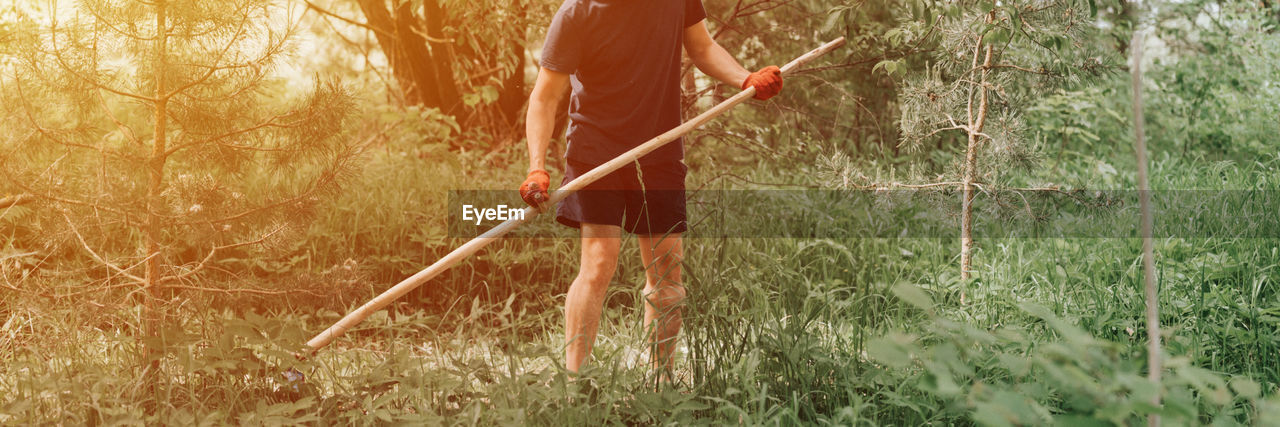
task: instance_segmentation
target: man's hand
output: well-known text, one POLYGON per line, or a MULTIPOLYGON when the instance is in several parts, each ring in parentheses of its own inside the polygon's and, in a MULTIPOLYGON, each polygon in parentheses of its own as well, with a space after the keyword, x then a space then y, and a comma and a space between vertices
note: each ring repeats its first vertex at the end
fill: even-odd
POLYGON ((527 203, 535 208, 542 209, 542 204, 549 199, 548 189, 550 182, 550 178, 548 172, 542 169, 537 169, 532 171, 528 174, 526 179, 519 188, 519 192, 522 199, 527 203))
POLYGON ((783 81, 780 69, 776 66, 768 66, 754 73, 750 74, 742 84, 741 88, 745 90, 749 87, 754 87, 756 90, 755 99, 762 100, 766 100, 778 94, 782 89, 783 85, 783 81))

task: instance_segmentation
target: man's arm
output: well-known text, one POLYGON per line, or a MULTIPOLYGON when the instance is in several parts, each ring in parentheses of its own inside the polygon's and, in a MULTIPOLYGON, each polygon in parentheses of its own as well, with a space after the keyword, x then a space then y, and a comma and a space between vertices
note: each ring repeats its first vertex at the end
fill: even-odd
POLYGON ((754 73, 749 72, 721 46, 713 40, 705 25, 705 19, 684 29, 684 46, 695 66, 706 74, 728 84, 743 88, 752 87, 756 88, 755 99, 766 100, 778 94, 782 88, 782 77, 779 68, 775 66, 768 66, 754 73))
POLYGON ((546 153, 554 129, 556 116, 562 95, 569 85, 569 75, 541 67, 530 97, 526 120, 526 134, 528 147, 530 155, 530 171, 544 169, 546 153))
POLYGON ((704 73, 727 84, 740 87, 750 74, 743 66, 712 38, 704 20, 685 28, 684 33, 684 46, 687 53, 696 67, 704 73))
POLYGON ((554 128, 556 115, 562 95, 569 85, 569 75, 545 68, 541 68, 531 94, 526 119, 526 134, 529 153, 529 174, 520 188, 521 197, 531 204, 536 206, 546 199, 550 176, 545 172, 545 162, 546 154, 554 128))

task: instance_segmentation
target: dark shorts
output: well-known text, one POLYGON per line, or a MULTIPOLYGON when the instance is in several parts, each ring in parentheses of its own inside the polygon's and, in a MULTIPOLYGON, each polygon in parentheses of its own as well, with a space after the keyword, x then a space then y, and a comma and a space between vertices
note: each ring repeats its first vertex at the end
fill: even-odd
MULTIPOLYGON (((661 235, 671 233, 681 233, 687 230, 684 180, 688 168, 681 162, 639 166, 634 163, 607 175, 581 190, 572 194, 562 201, 557 208, 557 222, 579 229, 583 223, 621 226, 627 232, 640 235, 661 235)), ((564 179, 562 185, 591 170, 595 166, 568 160, 564 179)))

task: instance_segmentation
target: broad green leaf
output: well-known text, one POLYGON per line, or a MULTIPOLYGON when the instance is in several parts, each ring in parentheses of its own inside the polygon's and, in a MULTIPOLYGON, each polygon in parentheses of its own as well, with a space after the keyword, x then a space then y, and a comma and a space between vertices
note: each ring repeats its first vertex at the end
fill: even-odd
POLYGON ((892 288, 892 292, 901 300, 911 305, 924 310, 932 310, 934 303, 930 296, 923 289, 911 284, 901 283, 896 285, 892 288))
POLYGON ((867 356, 877 362, 892 367, 901 368, 910 365, 910 355, 903 343, 909 343, 912 339, 911 337, 899 334, 890 334, 889 336, 876 338, 867 343, 866 348, 867 356))
POLYGON ((1246 377, 1234 377, 1229 383, 1232 390, 1234 390, 1239 396, 1247 398, 1255 398, 1261 395, 1261 386, 1255 381, 1246 377))
POLYGON ((1011 35, 1008 29, 1001 27, 997 27, 986 34, 983 40, 987 43, 995 45, 1002 45, 1009 42, 1011 35))
POLYGON ((833 30, 843 17, 844 13, 844 8, 832 10, 829 14, 820 29, 820 32, 827 33, 833 30))

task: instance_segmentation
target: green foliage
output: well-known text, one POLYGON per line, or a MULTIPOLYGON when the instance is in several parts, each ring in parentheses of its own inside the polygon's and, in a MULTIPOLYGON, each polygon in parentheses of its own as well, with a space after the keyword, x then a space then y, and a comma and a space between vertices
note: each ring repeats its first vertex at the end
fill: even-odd
MULTIPOLYGON (((921 14, 910 25, 927 27, 925 40, 934 50, 923 66, 912 70, 903 76, 901 123, 904 145, 915 150, 923 149, 925 144, 950 145, 970 133, 976 133, 982 147, 978 152, 977 168, 983 182, 997 182, 999 171, 1030 167, 1039 154, 1025 123, 1026 113, 1042 94, 1088 81, 1109 66, 1098 51, 1081 42, 1096 37, 1098 30, 1086 21, 1092 16, 1085 3, 1072 1, 1047 2, 977 3, 950 3, 921 14)), ((945 179, 958 180, 964 167, 946 167, 937 171, 945 179)), ((899 67, 890 61, 882 68, 891 74, 899 67)))
MULTIPOLYGON (((593 360, 574 380, 563 371, 561 302, 578 266, 576 238, 504 239, 347 333, 331 347, 303 361, 292 356, 308 338, 354 307, 462 243, 445 232, 447 191, 456 188, 509 189, 523 177, 522 156, 493 146, 494 139, 430 108, 405 108, 379 96, 371 77, 351 91, 322 82, 304 97, 255 69, 218 76, 259 85, 222 103, 194 99, 175 110, 173 140, 241 125, 283 112, 298 128, 265 130, 245 140, 272 149, 299 146, 287 155, 243 155, 211 146, 172 158, 165 213, 201 218, 289 197, 333 164, 316 161, 350 142, 372 141, 358 170, 313 200, 232 224, 236 241, 253 240, 281 220, 293 224, 264 247, 231 248, 210 259, 211 272, 181 283, 215 292, 207 297, 175 300, 170 323, 154 338, 166 352, 150 356, 137 352, 144 311, 128 298, 128 282, 89 262, 56 207, 66 207, 91 245, 121 263, 139 260, 134 215, 98 224, 87 208, 48 201, 0 209, 0 424, 36 424, 774 424, 889 425, 1136 424, 1147 413, 1161 413, 1170 424, 1263 424, 1280 416, 1274 355, 1280 352, 1280 295, 1273 276, 1278 254, 1275 239, 1174 237, 1157 240, 1167 373, 1159 386, 1146 382, 1138 240, 1097 238, 993 239, 978 248, 978 280, 958 280, 949 238, 742 238, 686 241, 685 275, 689 292, 673 387, 654 388, 639 320, 643 275, 635 239, 625 240, 593 360), (139 375, 149 357, 162 361, 158 388, 139 375), (290 382, 280 374, 291 367, 306 375, 306 383, 290 382), (1154 392, 1165 397, 1161 409, 1146 404, 1154 392)), ((971 67, 943 56, 974 46, 963 35, 981 34, 1021 67, 1046 74, 1002 70, 991 81, 997 124, 1021 123, 1007 141, 1057 159, 1052 170, 1017 171, 997 149, 983 158, 1007 185, 1053 183, 1088 188, 1132 188, 1126 81, 1094 70, 1086 59, 1118 53, 1097 21, 1128 31, 1114 4, 1056 2, 1039 17, 1022 2, 768 2, 744 12, 733 2, 707 0, 712 29, 749 67, 781 62, 839 34, 850 37, 844 56, 788 80, 784 96, 738 110, 688 139, 690 188, 857 188, 855 184, 904 176, 944 179, 959 149, 954 131, 922 139, 915 152, 897 152, 902 121, 961 108, 923 103, 931 81, 953 84, 971 67), (1051 18, 1073 13, 1073 31, 1051 18)), ((1152 67, 1153 188, 1277 191, 1280 158, 1265 150, 1272 120, 1265 16, 1242 7, 1226 9, 1227 31, 1201 18, 1162 40, 1203 39, 1227 59, 1176 45, 1152 67), (1234 28, 1246 36, 1239 47, 1226 42, 1234 28)), ((24 185, 97 197, 96 185, 108 187, 98 206, 136 209, 146 169, 132 161, 101 159, 98 143, 123 156, 146 156, 129 138, 150 139, 148 106, 88 87, 47 56, 2 56, 5 126, 0 160, 14 179, 0 180, 0 194, 25 193, 24 185), (125 178, 97 180, 103 169, 125 178), (55 144, 54 137, 90 148, 55 144)), ((35 19, 0 23, 0 52, 38 52, 54 39, 35 19)), ((218 234, 184 224, 168 236, 175 271, 195 265, 218 234)), ((100 68, 104 78, 146 94, 147 72, 130 79, 127 65, 100 68)), ((72 70, 94 71, 87 44, 67 44, 72 70)), ((145 44, 118 43, 106 47, 148 68, 145 44)), ((486 19, 485 3, 445 2, 472 19, 486 19)), ((200 3, 174 16, 190 17, 221 10, 222 3, 200 3)), ((485 28, 474 36, 500 40, 516 28, 485 28)), ((67 34, 95 34, 86 12, 67 34)), ((468 86, 483 105, 491 81, 468 86)), ((452 63, 470 73, 487 69, 480 63, 452 63)), ((183 61, 209 57, 173 47, 183 61)), ((1232 230, 1229 214, 1206 226, 1232 230)), ((146 6, 135 5, 113 13, 145 15, 146 6)), ((1169 10, 1193 11, 1210 3, 1189 2, 1169 10)), ((253 41, 288 40, 272 32, 253 41)), ((1241 215, 1266 215, 1251 204, 1241 215)), ((856 212, 826 212, 838 220, 856 212)), ((192 71, 175 68, 176 82, 192 71)))
MULTIPOLYGON (((752 4, 727 0, 704 0, 708 27, 719 43, 751 71, 770 65, 783 65, 797 56, 837 37, 846 37, 847 45, 806 70, 786 79, 784 96, 730 114, 728 119, 709 123, 700 137, 687 139, 686 145, 706 147, 705 151, 688 149, 691 164, 714 168, 718 165, 752 164, 779 153, 797 152, 797 160, 818 151, 837 149, 874 157, 897 150, 897 129, 895 125, 897 94, 892 80, 870 70, 883 59, 903 59, 919 49, 913 42, 890 43, 883 33, 898 27, 898 1, 771 1, 752 4), (718 155, 701 157, 704 152, 718 155)), ((737 85, 722 85, 691 69, 687 73, 698 75, 696 88, 685 87, 686 105, 700 109, 708 107, 707 100, 699 101, 691 96, 711 90, 716 100, 738 91, 737 85)))
MULTIPOLYGON (((642 275, 635 239, 625 240, 620 268, 607 297, 605 316, 593 361, 576 383, 562 371, 560 295, 577 270, 576 243, 559 239, 516 239, 502 242, 412 297, 373 317, 306 362, 294 360, 289 352, 367 297, 452 248, 448 238, 412 239, 412 233, 444 229, 430 219, 442 217, 443 203, 428 194, 394 190, 412 180, 442 179, 450 168, 393 149, 411 147, 407 141, 372 154, 368 181, 353 180, 349 200, 342 196, 312 230, 311 249, 299 249, 316 265, 329 265, 353 255, 352 268, 372 273, 356 283, 312 285, 331 294, 274 312, 215 310, 188 304, 164 339, 171 343, 167 373, 174 378, 159 396, 148 393, 114 364, 133 358, 132 337, 118 333, 136 320, 119 306, 66 311, 38 300, 6 299, 0 353, 13 355, 0 370, 4 422, 89 422, 93 419, 154 422, 271 423, 294 417, 328 423, 389 422, 466 424, 667 423, 690 424, 883 424, 1128 423, 1155 409, 1144 406, 1149 392, 1162 392, 1169 404, 1159 411, 1172 423, 1248 422, 1269 419, 1279 378, 1263 356, 1277 351, 1273 325, 1278 294, 1268 274, 1275 264, 1273 239, 1169 239, 1158 244, 1169 369, 1159 389, 1145 383, 1141 310, 1136 239, 1010 239, 987 248, 981 281, 968 288, 970 303, 957 304, 962 284, 950 268, 954 255, 936 239, 691 239, 686 242, 687 306, 676 388, 654 391, 645 361, 639 316, 642 275), (290 366, 305 374, 307 386, 295 391, 279 374, 290 366), (331 301, 346 285, 369 289, 342 304, 331 301), (169 402, 149 413, 150 402, 169 402)), ((1153 168, 1155 188, 1184 188, 1217 180, 1219 168, 1159 158, 1153 168)), ((1226 173, 1228 186, 1241 187, 1280 168, 1275 161, 1226 173)), ((1079 174, 1095 165, 1067 159, 1062 170, 1079 174)), ((521 177, 514 167, 493 178, 492 186, 521 177)), ((771 179, 767 170, 743 172, 753 181, 771 179)))
MULTIPOLYGON (((1115 425, 1138 423, 1149 413, 1160 414, 1165 422, 1193 424, 1209 420, 1234 424, 1247 414, 1235 411, 1235 404, 1257 405, 1261 403, 1258 383, 1246 377, 1231 378, 1231 388, 1224 376, 1189 364, 1186 358, 1170 359, 1164 381, 1158 387, 1148 381, 1135 356, 1118 343, 1101 340, 1042 306, 1026 303, 1018 307, 1029 319, 1023 323, 988 329, 931 315, 922 336, 891 335, 873 342, 880 350, 871 353, 873 360, 893 371, 906 371, 911 377, 908 392, 930 396, 942 402, 943 411, 963 415, 982 425, 1030 425, 1051 423, 1115 425), (1150 398, 1157 393, 1165 399, 1162 407, 1151 406, 1150 398), (1047 336, 1047 341, 1036 340, 1033 336, 1047 336)), ((919 289, 907 284, 899 294, 920 295, 903 301, 930 312, 934 307, 919 289)))
POLYGON ((1167 53, 1153 60, 1150 89, 1153 94, 1150 101, 1152 137, 1165 141, 1161 148, 1194 155, 1198 153, 1225 159, 1252 159, 1275 151, 1274 136, 1279 129, 1275 118, 1280 112, 1280 107, 1273 101, 1280 93, 1273 79, 1280 70, 1280 40, 1274 35, 1276 22, 1268 12, 1252 4, 1193 1, 1162 8, 1156 17, 1154 37, 1167 53))

